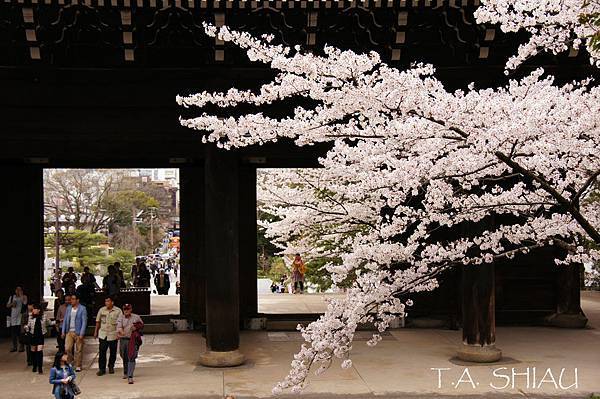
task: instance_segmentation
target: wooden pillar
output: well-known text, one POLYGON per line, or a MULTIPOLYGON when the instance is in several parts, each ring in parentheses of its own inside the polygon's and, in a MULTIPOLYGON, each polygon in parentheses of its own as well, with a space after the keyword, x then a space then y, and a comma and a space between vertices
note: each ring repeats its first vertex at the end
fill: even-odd
POLYGON ((495 347, 495 270, 493 263, 485 263, 480 265, 466 266, 462 268, 462 312, 463 344, 459 349, 457 353, 458 358, 465 361, 480 362, 493 362, 499 360, 502 354, 500 350, 495 347))
POLYGON ((240 258, 239 262, 240 284, 240 315, 242 321, 256 316, 258 311, 257 286, 257 236, 256 187, 256 168, 251 165, 245 165, 240 168, 239 202, 239 226, 240 230, 239 243, 240 258))
POLYGON ((205 323, 205 312, 206 308, 205 297, 205 274, 203 257, 204 251, 204 166, 187 166, 180 169, 180 246, 181 278, 180 313, 193 323, 194 327, 197 328, 205 323))
MULTIPOLYGON (((0 174, 5 189, 0 197, 0 209, 2 213, 2 227, 0 231, 0 240, 3 250, 3 277, 0 281, 0 299, 5 303, 9 295, 13 294, 16 285, 21 285, 31 302, 39 302, 43 300, 43 262, 44 258, 43 239, 43 169, 37 166, 29 165, 20 165, 16 166, 0 166, 0 174)), ((5 328, 5 323, 3 323, 1 328, 5 328)))
POLYGON ((239 351, 239 160, 235 152, 218 149, 209 144, 206 148, 205 169, 205 259, 206 281, 206 334, 207 352, 201 355, 200 363, 206 366, 216 367, 233 366, 243 363, 244 357, 239 351))

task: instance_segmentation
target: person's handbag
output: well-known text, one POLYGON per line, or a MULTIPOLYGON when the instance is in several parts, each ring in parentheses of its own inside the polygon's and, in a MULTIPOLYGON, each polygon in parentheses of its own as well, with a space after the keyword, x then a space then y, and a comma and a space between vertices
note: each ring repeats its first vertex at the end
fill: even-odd
POLYGON ((28 332, 23 332, 25 333, 20 334, 19 339, 20 344, 23 345, 30 345, 31 343, 32 334, 28 332))
POLYGON ((73 381, 71 381, 70 380, 69 385, 74 395, 76 396, 81 394, 81 390, 77 384, 73 381))

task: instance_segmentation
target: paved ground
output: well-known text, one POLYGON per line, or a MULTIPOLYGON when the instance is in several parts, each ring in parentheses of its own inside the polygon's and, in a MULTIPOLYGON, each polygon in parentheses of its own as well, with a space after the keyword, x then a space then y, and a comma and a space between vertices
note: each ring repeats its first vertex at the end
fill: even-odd
MULTIPOLYGON (((258 309, 260 313, 271 314, 282 314, 323 313, 326 308, 325 298, 339 296, 339 294, 284 294, 258 293, 258 309)), ((151 295, 151 311, 153 315, 179 314, 179 295, 169 295, 165 296, 159 295, 151 295)))
MULTIPOLYGON (((489 397, 590 397, 591 393, 600 391, 600 293, 584 293, 583 306, 590 320, 591 327, 583 330, 521 327, 497 328, 498 346, 503 350, 505 358, 499 363, 491 365, 462 364, 452 358, 460 340, 460 331, 403 329, 391 331, 375 349, 365 346, 366 333, 360 333, 354 345, 353 357, 354 365, 350 370, 341 370, 336 363, 326 374, 311 379, 303 397, 319 398, 334 397, 346 398, 387 397, 461 397, 473 395, 489 397), (577 367, 578 386, 564 390, 555 387, 548 376, 542 381, 548 367, 558 385, 560 373, 564 368, 562 386, 572 385, 577 367), (532 379, 534 366, 536 371, 534 388, 531 380, 528 388, 525 376, 516 376, 513 389, 511 371, 528 372, 532 379), (438 372, 430 368, 445 368, 439 385, 438 372), (494 369, 497 374, 508 377, 494 377, 494 369), (508 380, 510 385, 500 390, 508 380)), ((145 336, 135 385, 128 385, 117 375, 95 376, 97 344, 89 338, 85 353, 85 370, 77 376, 83 391, 80 399, 187 398, 223 397, 227 393, 239 398, 269 396, 272 385, 285 375, 293 353, 300 344, 300 337, 295 332, 242 332, 241 348, 249 361, 239 368, 215 370, 197 365, 198 356, 204 349, 204 340, 198 333, 145 336)), ((48 350, 45 375, 41 376, 27 371, 23 354, 4 353, 0 360, 0 383, 3 398, 49 398, 48 367, 51 355, 48 350)), ((3 340, 0 347, 8 349, 8 342, 3 340)))
MULTIPOLYGON (((288 314, 292 313, 296 314, 307 313, 323 313, 327 307, 324 298, 340 296, 337 294, 283 294, 261 293, 258 296, 258 307, 260 313, 271 314, 288 314)), ((180 295, 151 295, 151 311, 152 315, 175 315, 180 313, 179 306, 180 295)), ((54 297, 48 296, 46 298, 52 306, 54 297)))
POLYGON ((325 298, 330 298, 342 296, 344 294, 298 294, 280 293, 276 294, 270 293, 259 293, 258 298, 258 309, 260 313, 270 314, 301 313, 323 313, 326 309, 326 305, 325 298))
POLYGON ((150 295, 151 305, 151 315, 176 315, 180 313, 180 305, 179 303, 180 299, 179 295, 150 295))

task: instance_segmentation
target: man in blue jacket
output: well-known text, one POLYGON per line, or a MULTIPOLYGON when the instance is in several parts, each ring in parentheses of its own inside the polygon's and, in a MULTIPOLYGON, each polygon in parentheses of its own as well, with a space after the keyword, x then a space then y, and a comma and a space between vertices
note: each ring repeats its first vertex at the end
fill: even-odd
POLYGON ((77 372, 81 371, 84 339, 87 323, 87 311, 84 305, 80 304, 80 299, 77 293, 71 296, 71 304, 67 306, 61 331, 63 339, 65 339, 65 348, 69 358, 69 363, 72 364, 74 358, 77 372))

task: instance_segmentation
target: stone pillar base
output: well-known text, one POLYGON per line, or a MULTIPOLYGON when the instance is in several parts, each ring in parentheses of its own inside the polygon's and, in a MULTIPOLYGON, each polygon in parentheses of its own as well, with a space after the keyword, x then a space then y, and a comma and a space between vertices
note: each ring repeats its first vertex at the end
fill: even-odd
POLYGON ((476 345, 470 345, 464 344, 457 350, 457 355, 458 359, 469 362, 485 363, 489 363, 499 361, 502 357, 502 351, 495 347, 495 345, 488 345, 484 346, 476 345))
POLYGON ((244 355, 238 350, 222 352, 208 350, 201 355, 199 361, 201 365, 209 367, 233 367, 238 366, 244 363, 245 359, 244 355))
POLYGON ((588 320, 586 316, 582 313, 573 314, 561 313, 556 313, 546 318, 547 324, 551 326, 563 328, 584 328, 587 324, 588 320))

